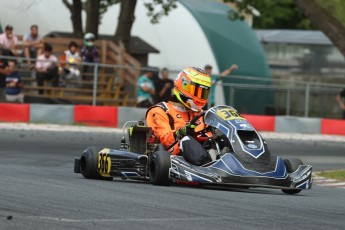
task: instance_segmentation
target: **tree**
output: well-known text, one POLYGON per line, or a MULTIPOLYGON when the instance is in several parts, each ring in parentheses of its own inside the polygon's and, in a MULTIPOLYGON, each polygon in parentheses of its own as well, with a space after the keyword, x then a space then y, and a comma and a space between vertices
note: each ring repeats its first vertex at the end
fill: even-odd
MULTIPOLYGON (((135 16, 134 13, 137 1, 138 0, 125 1, 127 0, 121 0, 120 14, 119 17, 117 27, 114 38, 115 42, 121 42, 127 50, 130 43, 130 37, 132 26, 135 20, 135 16)), ((177 7, 176 0, 152 0, 144 3, 144 6, 148 9, 147 16, 151 18, 151 23, 158 23, 162 16, 168 16, 169 12, 177 7)))
POLYGON ((345 16, 345 2, 336 0, 295 0, 295 2, 302 11, 311 21, 314 25, 324 32, 326 36, 330 39, 343 55, 345 58, 345 16))
POLYGON ((98 28, 101 21, 102 16, 107 10, 110 6, 116 4, 120 2, 120 0, 87 0, 85 3, 80 0, 72 0, 72 2, 68 0, 62 0, 63 4, 68 8, 71 13, 71 18, 74 34, 77 37, 82 38, 84 33, 83 34, 82 11, 85 10, 86 14, 86 32, 93 33, 97 38, 98 34, 98 28))
POLYGON ((117 42, 121 42, 124 46, 127 51, 130 43, 130 35, 133 23, 134 23, 135 18, 134 13, 137 1, 138 0, 125 1, 127 0, 121 0, 121 4, 119 17, 117 26, 116 31, 114 36, 114 40, 117 42))
MULTIPOLYGON (((343 42, 345 39, 345 1, 335 0, 294 0, 294 4, 301 10, 301 12, 309 18, 313 26, 321 30, 333 43, 345 57, 345 43, 343 42)), ((259 1, 257 0, 222 0, 225 2, 232 2, 237 4, 238 8, 238 12, 232 12, 229 17, 234 20, 243 18, 243 14, 246 13, 251 14, 250 6, 255 6, 259 1)), ((259 11, 261 10, 259 5, 257 5, 259 11)), ((273 13, 272 9, 269 13, 273 13)))
POLYGON ((264 29, 270 29, 274 28, 285 29, 313 29, 313 27, 310 20, 305 16, 294 2, 294 0, 278 0, 280 1, 272 0, 262 0, 258 1, 254 1, 252 6, 255 8, 260 10, 260 17, 256 17, 253 24, 253 28, 264 29))
MULTIPOLYGON (((135 20, 135 16, 134 14, 137 2, 137 0, 88 0, 84 3, 80 0, 72 0, 72 2, 68 0, 61 0, 71 13, 71 19, 73 27, 74 35, 81 38, 83 36, 82 11, 85 10, 87 16, 86 21, 86 32, 90 32, 98 36, 98 27, 101 21, 102 14, 104 14, 110 6, 119 3, 121 4, 119 18, 114 37, 114 42, 121 42, 127 50, 130 42, 130 37, 132 26, 135 20)), ((151 23, 158 23, 161 17, 169 14, 171 10, 177 7, 176 0, 149 0, 143 3, 148 11, 147 15, 151 18, 151 23)))
POLYGON ((83 37, 83 33, 82 14, 82 4, 81 0, 73 0, 73 2, 71 3, 67 1, 69 0, 63 0, 63 2, 68 9, 70 10, 71 14, 71 18, 74 34, 76 37, 81 38, 83 37))

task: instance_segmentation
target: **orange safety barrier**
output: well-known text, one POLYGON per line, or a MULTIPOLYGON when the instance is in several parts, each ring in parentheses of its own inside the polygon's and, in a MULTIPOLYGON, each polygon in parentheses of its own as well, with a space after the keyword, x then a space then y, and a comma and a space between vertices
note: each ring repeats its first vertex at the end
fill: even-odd
POLYGON ((117 107, 107 106, 95 106, 79 105, 75 105, 74 108, 74 122, 92 126, 100 126, 113 127, 117 127, 118 121, 118 109, 117 107))
POLYGON ((270 131, 274 132, 275 130, 275 117, 273 116, 254 115, 249 114, 242 114, 242 116, 246 118, 252 125, 256 130, 261 131, 270 131))
POLYGON ((321 119, 321 134, 326 134, 341 135, 345 135, 345 120, 327 119, 321 119))
POLYGON ((0 103, 0 121, 3 122, 29 122, 30 111, 30 107, 29 104, 18 104, 4 103, 0 103))

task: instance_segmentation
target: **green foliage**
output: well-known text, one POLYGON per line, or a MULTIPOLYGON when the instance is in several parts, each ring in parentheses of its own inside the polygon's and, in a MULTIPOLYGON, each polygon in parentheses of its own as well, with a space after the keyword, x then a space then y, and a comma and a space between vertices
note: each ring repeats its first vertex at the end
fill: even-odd
POLYGON ((345 180, 345 170, 337 170, 335 171, 325 171, 317 173, 317 177, 318 176, 334 179, 339 180, 345 180))
POLYGON ((107 11, 109 7, 120 2, 122 0, 100 0, 100 15, 102 15, 107 11))
POLYGON ((144 5, 147 9, 148 10, 147 15, 148 16, 151 18, 151 23, 155 24, 158 23, 162 16, 168 16, 169 12, 174 9, 177 8, 176 0, 151 0, 149 1, 145 1, 144 5))
POLYGON ((296 5, 293 0, 233 0, 224 0, 224 2, 231 2, 236 3, 238 8, 238 12, 232 10, 229 14, 230 19, 235 20, 240 19, 244 19, 243 14, 252 14, 251 7, 253 7, 260 12, 260 16, 254 18, 254 28, 263 29, 313 29, 310 21, 299 9, 296 5))
POLYGON ((99 11, 100 13, 99 24, 101 24, 102 17, 105 12, 106 14, 106 10, 107 11, 109 7, 113 5, 121 2, 121 0, 100 0, 100 6, 99 11))
POLYGON ((316 0, 317 3, 337 19, 338 19, 340 23, 344 26, 345 26, 345 1, 343 0, 316 0))

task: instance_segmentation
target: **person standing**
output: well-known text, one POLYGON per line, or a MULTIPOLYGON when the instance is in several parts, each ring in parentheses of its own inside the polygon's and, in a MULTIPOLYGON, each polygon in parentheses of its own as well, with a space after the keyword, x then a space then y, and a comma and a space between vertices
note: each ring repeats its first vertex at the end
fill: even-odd
POLYGON ((156 98, 155 103, 162 102, 162 101, 166 102, 170 99, 174 85, 174 84, 173 80, 169 79, 169 72, 167 68, 163 68, 161 71, 161 76, 155 84, 156 94, 156 98))
MULTIPOLYGON (((8 59, 4 58, 0 58, 0 102, 2 102, 6 101, 5 91, 6 83, 6 77, 9 73, 10 75, 11 70, 8 59)), ((0 47, 0 56, 13 56, 12 52, 10 50, 0 47)))
POLYGON ((213 107, 215 104, 215 90, 217 82, 221 80, 222 78, 231 74, 234 70, 238 69, 238 66, 234 64, 228 68, 218 75, 213 75, 212 72, 212 66, 210 65, 206 65, 204 68, 205 72, 211 76, 212 85, 211 88, 209 97, 209 101, 210 107, 213 107))
POLYGON ((40 56, 43 50, 43 41, 39 34, 37 25, 32 25, 30 28, 30 32, 29 34, 25 34, 23 38, 24 54, 25 58, 27 58, 27 62, 30 68, 34 68, 34 66, 32 66, 32 61, 29 59, 35 59, 39 56, 40 56))
POLYGON ((154 84, 152 80, 153 76, 153 73, 150 71, 148 71, 143 74, 143 75, 139 77, 137 84, 137 107, 146 108, 148 108, 153 105, 153 97, 155 94, 155 89, 154 84))
MULTIPOLYGON (((94 34, 90 33, 86 33, 84 36, 84 45, 81 49, 81 54, 82 62, 85 63, 100 63, 100 56, 99 51, 95 45, 95 38, 94 34)), ((82 78, 84 79, 82 80, 92 80, 93 78, 94 66, 90 65, 84 65, 82 69, 83 74, 82 78)))
POLYGON ((5 32, 0 35, 0 44, 2 48, 9 49, 13 54, 14 56, 16 53, 16 46, 18 43, 18 39, 17 37, 13 35, 13 28, 11 25, 7 25, 5 28, 5 32))
MULTIPOLYGON (((49 43, 44 45, 44 50, 43 54, 38 57, 36 64, 36 75, 37 85, 39 86, 43 86, 45 80, 52 80, 52 86, 57 87, 59 86, 59 79, 57 63, 58 60, 56 56, 52 54, 52 47, 49 43)), ((39 93, 39 94, 43 94, 43 90, 41 89, 40 88, 39 93)))
POLYGON ((345 99, 345 89, 344 89, 336 96, 336 100, 339 106, 342 111, 342 118, 345 119, 345 104, 343 100, 345 99))

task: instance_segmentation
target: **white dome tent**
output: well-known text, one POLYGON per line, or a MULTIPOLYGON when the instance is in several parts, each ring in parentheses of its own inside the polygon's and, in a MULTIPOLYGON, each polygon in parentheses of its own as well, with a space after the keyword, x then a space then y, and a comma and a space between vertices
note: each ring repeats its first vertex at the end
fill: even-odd
MULTIPOLYGON (((159 24, 152 25, 149 19, 146 15, 147 11, 141 1, 138 1, 135 13, 136 17, 132 30, 132 35, 138 36, 159 50, 160 54, 150 54, 149 59, 149 65, 153 66, 164 67, 174 70, 178 70, 187 66, 203 66, 208 63, 214 66, 214 71, 218 72, 216 62, 207 40, 198 23, 185 7, 179 3, 177 8, 170 13, 168 17, 163 17, 159 24)), ((60 0, 48 0, 34 1, 14 0, 10 1, 0 0, 2 6, 0 9, 0 21, 3 27, 8 24, 13 25, 15 34, 24 34, 29 32, 29 29, 32 24, 38 24, 41 36, 53 31, 72 32, 72 26, 70 18, 70 13, 60 0), (28 2, 33 2, 29 7, 28 2)), ((103 17, 99 30, 99 34, 114 34, 115 29, 119 13, 119 3, 109 8, 103 17)))
MULTIPOLYGON (((213 73, 216 74, 234 64, 240 66, 235 75, 264 77, 270 78, 270 72, 261 46, 256 36, 252 30, 245 22, 228 20, 228 6, 216 0, 179 0, 176 8, 166 17, 162 18, 159 23, 154 25, 150 23, 150 19, 146 16, 147 10, 144 6, 142 1, 138 1, 135 13, 136 19, 132 28, 132 35, 139 37, 160 51, 158 54, 149 54, 149 66, 166 67, 173 71, 171 75, 172 79, 178 70, 191 66, 204 67, 205 63, 213 66, 213 73)), ((0 12, 0 21, 3 27, 8 24, 13 25, 15 34, 23 34, 29 32, 29 28, 33 24, 39 25, 41 36, 53 31, 72 32, 72 25, 69 11, 60 0, 14 0, 10 1, 0 0, 1 5, 0 12), (35 2, 28 9, 28 2, 35 2)), ((244 111, 262 114, 265 107, 272 102, 272 95, 260 95, 260 101, 253 102, 252 97, 259 97, 254 92, 235 95, 235 107, 242 106, 244 111)), ((103 17, 99 30, 100 34, 111 35, 115 33, 119 11, 119 3, 109 8, 103 17)), ((225 94, 229 95, 228 89, 218 86, 217 91, 217 104, 223 103, 224 99, 221 93, 224 88, 225 94)), ((222 81, 231 82, 231 78, 222 81)), ((225 103, 230 103, 227 96, 225 103)))

